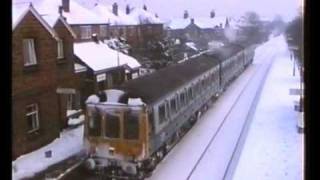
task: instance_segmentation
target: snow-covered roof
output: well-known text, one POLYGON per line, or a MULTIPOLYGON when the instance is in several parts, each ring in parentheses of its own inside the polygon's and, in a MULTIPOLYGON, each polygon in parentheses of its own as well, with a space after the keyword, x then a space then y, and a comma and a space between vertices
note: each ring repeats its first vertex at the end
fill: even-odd
MULTIPOLYGON (((85 8, 81 5, 75 0, 69 0, 70 2, 70 11, 68 12, 64 12, 62 13, 64 17, 66 17, 68 24, 106 24, 108 23, 107 19, 97 15, 85 8)), ((62 0, 30 0, 27 2, 31 2, 36 10, 38 11, 40 15, 47 16, 59 16, 59 6, 61 6, 62 2, 62 0)), ((22 4, 18 1, 20 0, 13 0, 13 4, 17 3, 15 4, 22 4)))
MULTIPOLYGON (((41 13, 42 9, 37 9, 38 5, 36 6, 36 8, 34 4, 26 3, 14 3, 13 1, 12 8, 12 28, 15 29, 18 24, 19 24, 26 14, 30 11, 39 21, 53 36, 53 37, 57 37, 57 35, 53 28, 56 23, 60 20, 68 30, 75 39, 76 35, 68 23, 57 13, 41 13)), ((37 0, 39 1, 35 1, 37 4, 41 1, 37 0)))
POLYGON ((86 5, 85 7, 90 11, 101 17, 102 17, 107 20, 107 22, 111 25, 136 25, 138 24, 136 20, 133 17, 129 16, 122 11, 120 10, 118 10, 118 16, 114 15, 112 12, 112 6, 110 5, 97 4, 94 6, 90 6, 86 5))
POLYGON ((134 18, 137 23, 138 21, 138 24, 160 24, 164 22, 150 12, 141 8, 134 8, 129 15, 134 18))
POLYGON ((190 19, 183 19, 179 18, 181 19, 173 19, 166 25, 171 29, 183 29, 189 25, 190 23, 190 19))
POLYGON ((134 58, 117 51, 110 48, 105 44, 101 42, 100 43, 90 42, 84 42, 80 43, 75 43, 74 46, 74 51, 75 55, 79 57, 82 61, 95 71, 105 70, 106 69, 118 66, 118 54, 119 56, 119 66, 127 64, 126 65, 133 69, 141 66, 139 62, 134 58))
POLYGON ((84 66, 78 63, 74 63, 74 69, 75 73, 78 73, 87 71, 87 68, 84 66))
POLYGON ((196 51, 198 51, 198 49, 196 47, 194 42, 188 42, 184 43, 187 44, 185 45, 192 49, 196 51))
MULTIPOLYGON (((203 17, 193 18, 194 20, 194 24, 203 29, 212 28, 213 28, 216 26, 220 26, 221 23, 223 28, 224 26, 226 21, 226 17, 222 16, 220 17, 216 17, 212 18, 208 17, 209 18, 203 17)), ((177 19, 173 19, 167 24, 170 29, 183 29, 187 27, 191 22, 191 18, 185 18, 187 19, 179 18, 177 19)))
POLYGON ((209 18, 205 18, 201 17, 203 18, 194 18, 195 24, 201 28, 214 28, 216 26, 220 26, 221 23, 223 28, 224 26, 226 21, 226 17, 216 17, 212 18, 208 17, 209 18))
POLYGON ((17 5, 13 5, 12 8, 12 29, 14 30, 16 27, 18 25, 28 12, 31 12, 45 28, 55 39, 59 39, 57 34, 52 27, 48 24, 44 18, 42 18, 40 14, 36 11, 34 7, 28 4, 19 4, 17 5))

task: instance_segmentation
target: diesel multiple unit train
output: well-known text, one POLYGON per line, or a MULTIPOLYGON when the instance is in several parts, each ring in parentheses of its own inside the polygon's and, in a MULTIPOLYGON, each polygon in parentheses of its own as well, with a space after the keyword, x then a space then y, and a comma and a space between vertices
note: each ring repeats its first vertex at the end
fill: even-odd
POLYGON ((172 147, 192 126, 206 109, 209 102, 213 102, 224 90, 253 60, 255 45, 244 48, 238 45, 230 44, 217 50, 211 51, 190 59, 184 62, 173 65, 150 74, 128 81, 122 85, 114 89, 106 90, 98 95, 92 95, 87 99, 86 108, 85 135, 85 140, 88 156, 86 163, 87 168, 106 172, 108 177, 119 178, 126 177, 126 179, 142 179, 153 170, 158 163, 172 147))

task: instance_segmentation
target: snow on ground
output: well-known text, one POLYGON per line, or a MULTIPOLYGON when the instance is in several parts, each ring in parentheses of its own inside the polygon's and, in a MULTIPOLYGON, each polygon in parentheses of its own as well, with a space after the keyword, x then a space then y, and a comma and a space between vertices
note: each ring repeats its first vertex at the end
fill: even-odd
POLYGON ((73 125, 77 125, 83 123, 85 119, 85 116, 83 115, 81 115, 77 118, 69 118, 68 122, 69 123, 67 124, 72 126, 73 125))
POLYGON ((52 165, 61 161, 81 151, 83 147, 83 132, 84 128, 83 125, 71 130, 66 130, 60 133, 60 137, 56 139, 51 143, 37 150, 27 154, 21 156, 12 162, 13 167, 12 174, 12 179, 15 180, 21 179, 26 177, 30 177, 52 165), (45 158, 45 152, 50 150, 52 151, 52 158, 45 158))
POLYGON ((296 127, 299 116, 298 112, 294 111, 293 102, 299 99, 299 95, 289 95, 289 88, 299 88, 299 76, 298 72, 294 78, 293 73, 293 63, 290 59, 288 51, 284 39, 276 48, 283 54, 275 59, 273 66, 267 79, 261 95, 260 101, 257 106, 249 132, 240 157, 238 165, 233 178, 235 180, 249 179, 270 180, 282 180, 286 179, 295 180, 299 180, 303 178, 302 170, 303 164, 303 135, 298 133, 296 127))

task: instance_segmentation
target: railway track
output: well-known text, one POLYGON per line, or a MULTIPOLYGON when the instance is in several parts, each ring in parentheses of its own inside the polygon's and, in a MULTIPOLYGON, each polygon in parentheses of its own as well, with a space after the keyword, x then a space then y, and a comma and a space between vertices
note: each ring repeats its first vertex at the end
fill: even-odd
MULTIPOLYGON (((253 114, 263 86, 268 73, 272 64, 274 58, 274 54, 270 59, 272 59, 272 60, 263 66, 259 67, 259 69, 255 69, 257 73, 261 67, 262 68, 265 68, 262 75, 262 80, 258 87, 250 108, 250 109, 247 115, 239 136, 236 142, 236 146, 232 152, 232 154, 230 160, 228 161, 226 169, 223 175, 223 179, 230 178, 232 177, 233 170, 232 163, 234 163, 234 158, 238 155, 240 154, 242 146, 242 142, 245 138, 245 136, 253 114)), ((246 91, 256 77, 257 76, 251 76, 249 80, 246 83, 244 87, 241 91, 223 119, 222 123, 219 126, 216 132, 211 137, 209 142, 192 168, 187 177, 186 180, 190 180, 192 179, 192 175, 196 172, 199 165, 211 147, 217 136, 221 131, 230 116, 231 113, 235 108, 240 99, 246 91)), ((257 58, 259 59, 264 59, 268 58, 267 53, 265 54, 261 55, 257 58)))

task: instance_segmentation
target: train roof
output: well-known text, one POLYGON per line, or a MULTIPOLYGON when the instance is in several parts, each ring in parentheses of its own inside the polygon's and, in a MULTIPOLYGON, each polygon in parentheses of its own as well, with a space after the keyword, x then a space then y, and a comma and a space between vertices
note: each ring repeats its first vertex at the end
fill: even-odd
POLYGON ((241 45, 237 44, 228 44, 224 46, 218 49, 217 49, 207 52, 207 55, 214 57, 220 60, 224 60, 234 55, 238 52, 245 48, 241 45))
POLYGON ((182 63, 173 65, 150 74, 128 81, 118 88, 128 93, 128 97, 139 97, 147 104, 151 104, 155 102, 162 97, 173 91, 194 78, 218 64, 218 61, 211 57, 205 56, 200 56, 182 63))
MULTIPOLYGON (((218 58, 207 54, 204 54, 199 56, 192 58, 182 63, 173 65, 144 76, 128 81, 117 88, 126 92, 127 92, 128 97, 137 98, 141 98, 146 104, 150 104, 154 103, 171 92, 177 89, 186 83, 190 81, 201 74, 210 69, 219 63, 218 58)), ((230 57, 238 51, 241 50, 238 46, 228 46, 221 49, 217 52, 223 51, 224 58, 221 60, 224 60, 228 57, 230 57)), ((222 56, 218 57, 222 58, 222 56)))

